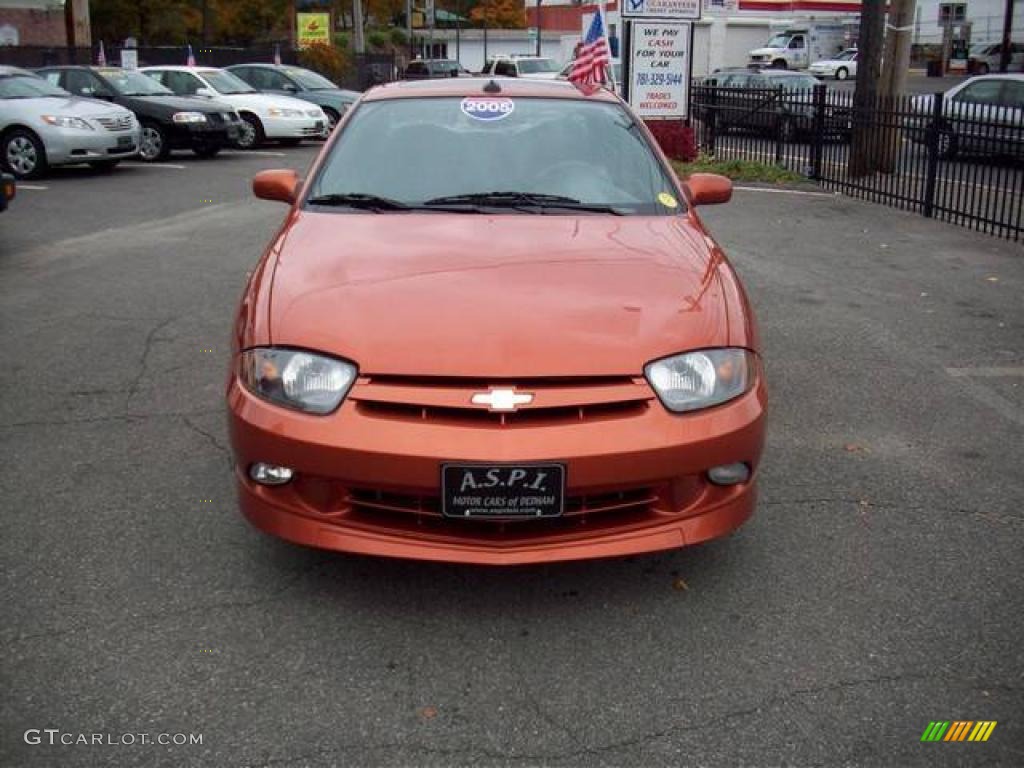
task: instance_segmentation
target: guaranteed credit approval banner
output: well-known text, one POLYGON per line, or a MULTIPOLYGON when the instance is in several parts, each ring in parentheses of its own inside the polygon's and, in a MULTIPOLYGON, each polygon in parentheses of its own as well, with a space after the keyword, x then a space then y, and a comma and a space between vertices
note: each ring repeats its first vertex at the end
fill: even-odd
POLYGON ((687 118, 690 63, 691 24, 683 22, 658 22, 632 21, 629 102, 634 111, 643 118, 687 118))

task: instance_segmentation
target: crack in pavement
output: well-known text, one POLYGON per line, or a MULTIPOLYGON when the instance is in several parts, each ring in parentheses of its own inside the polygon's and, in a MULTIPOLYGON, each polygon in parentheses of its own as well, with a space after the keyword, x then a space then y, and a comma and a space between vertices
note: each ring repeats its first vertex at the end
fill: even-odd
POLYGON ((233 469, 233 462, 230 450, 223 444, 219 440, 214 434, 203 429, 194 423, 186 416, 182 416, 181 421, 190 429, 201 436, 218 451, 223 454, 227 462, 229 471, 233 469))
POLYGON ((203 409, 194 411, 157 413, 151 414, 134 413, 97 417, 61 419, 41 419, 0 424, 0 429, 12 429, 57 426, 70 426, 78 424, 88 424, 118 422, 127 423, 141 423, 151 420, 164 418, 177 419, 190 416, 199 416, 224 412, 220 407, 215 409, 203 409))
POLYGON ((177 316, 172 316, 161 321, 150 330, 147 335, 145 340, 143 350, 138 363, 139 370, 129 385, 128 392, 125 402, 125 408, 129 406, 133 397, 137 394, 139 385, 147 373, 148 363, 148 358, 152 350, 154 344, 158 341, 169 341, 172 339, 158 339, 157 334, 172 323, 177 320, 177 316))

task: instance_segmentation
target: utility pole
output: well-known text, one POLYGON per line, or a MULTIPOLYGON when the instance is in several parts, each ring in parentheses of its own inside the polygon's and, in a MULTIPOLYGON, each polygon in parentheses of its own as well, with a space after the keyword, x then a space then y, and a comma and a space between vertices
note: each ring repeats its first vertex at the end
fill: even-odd
POLYGON ((536 7, 536 17, 535 21, 537 34, 536 41, 536 56, 540 57, 542 53, 541 40, 541 35, 542 25, 541 21, 542 7, 542 0, 537 0, 536 7))
POLYGON ((212 41, 212 30, 213 24, 211 0, 202 0, 202 6, 201 10, 202 16, 202 44, 209 45, 212 41))
POLYGON ((900 145, 899 121, 896 117, 898 97, 904 94, 909 66, 912 35, 916 0, 891 0, 885 34, 882 60, 885 64, 881 74, 878 91, 881 122, 884 128, 880 129, 877 170, 891 174, 896 169, 900 145))
POLYGON ((363 54, 365 51, 365 40, 364 29, 362 0, 353 0, 353 14, 354 40, 353 38, 354 49, 357 54, 363 54))
POLYGON ((1014 9, 1014 0, 1006 0, 1006 4, 1001 49, 999 71, 1003 73, 1008 72, 1011 59, 1011 35, 1013 23, 1014 9))
POLYGON ((76 35, 74 5, 72 0, 65 0, 64 5, 65 26, 66 34, 66 43, 68 54, 68 64, 77 64, 76 35))
POLYGON ((854 178, 869 175, 876 171, 875 141, 872 118, 877 105, 877 97, 885 19, 885 0, 863 0, 859 33, 857 73, 854 96, 854 117, 848 171, 854 178))

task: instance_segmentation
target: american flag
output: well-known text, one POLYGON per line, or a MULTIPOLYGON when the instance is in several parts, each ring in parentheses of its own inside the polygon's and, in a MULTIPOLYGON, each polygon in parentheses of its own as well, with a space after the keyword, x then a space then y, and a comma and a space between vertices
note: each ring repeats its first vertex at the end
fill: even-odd
POLYGON ((599 8, 594 14, 590 25, 578 51, 568 78, 572 82, 579 84, 602 84, 606 82, 606 69, 609 65, 610 53, 604 27, 603 16, 599 8))
POLYGON ((196 66, 196 60, 192 48, 193 47, 188 43, 187 50, 187 57, 186 66, 192 67, 196 66))
POLYGON ((97 65, 104 67, 106 66, 107 62, 104 49, 103 41, 102 40, 99 42, 99 46, 97 60, 97 65))

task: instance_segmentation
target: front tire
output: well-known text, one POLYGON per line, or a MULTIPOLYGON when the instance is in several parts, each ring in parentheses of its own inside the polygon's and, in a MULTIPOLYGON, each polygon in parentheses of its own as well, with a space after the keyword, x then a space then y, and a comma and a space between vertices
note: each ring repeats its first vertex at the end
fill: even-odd
POLYGON ((990 68, 988 64, 983 62, 978 65, 977 70, 978 75, 986 75, 990 73, 990 68))
POLYGON ((139 150, 139 158, 146 162, 156 162, 165 160, 170 155, 170 147, 164 130, 158 125, 154 123, 142 123, 142 133, 139 150))
POLYGON ((26 129, 17 129, 5 135, 2 142, 2 163, 4 168, 18 179, 29 179, 39 177, 47 168, 45 150, 41 142, 35 134, 26 129))
POLYGON ((237 141, 237 145, 243 149, 253 149, 261 145, 265 141, 265 136, 262 124, 257 116, 247 113, 241 115, 243 123, 241 133, 237 141))
POLYGON ((785 59, 777 59, 772 62, 772 69, 779 69, 783 70, 788 69, 788 65, 785 59))
POLYGON ((845 67, 841 67, 836 70, 835 76, 836 81, 845 81, 849 76, 849 72, 845 67))
POLYGON ((339 113, 333 109, 328 107, 324 107, 322 108, 327 118, 328 133, 333 132, 340 118, 339 113))
POLYGON ((957 156, 959 149, 957 136, 951 131, 947 129, 943 129, 939 134, 937 144, 938 154, 941 159, 946 160, 952 160, 957 156))

